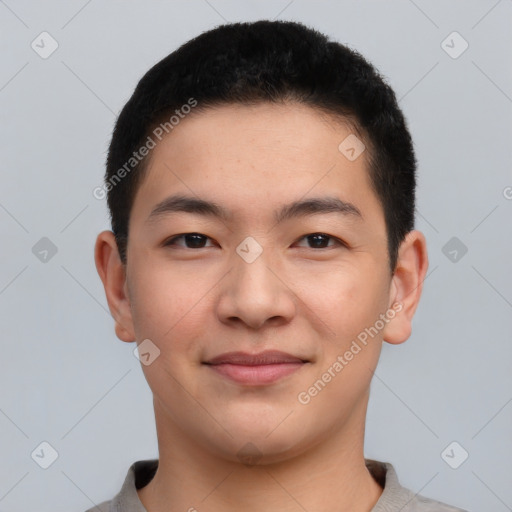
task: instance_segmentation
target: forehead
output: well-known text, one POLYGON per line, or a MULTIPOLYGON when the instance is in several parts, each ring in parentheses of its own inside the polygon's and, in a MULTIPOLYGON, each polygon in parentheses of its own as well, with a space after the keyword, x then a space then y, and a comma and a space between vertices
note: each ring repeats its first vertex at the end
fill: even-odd
POLYGON ((380 209, 379 202, 373 193, 368 174, 368 151, 364 151, 356 158, 347 158, 345 141, 361 140, 350 124, 327 115, 313 108, 299 104, 273 104, 263 103, 251 106, 225 105, 197 112, 181 120, 152 150, 147 171, 136 195, 132 213, 148 215, 153 207, 167 196, 177 192, 213 200, 243 216, 261 214, 268 209, 274 211, 276 205, 311 196, 336 196, 343 200, 361 204, 361 209, 378 213, 380 209))

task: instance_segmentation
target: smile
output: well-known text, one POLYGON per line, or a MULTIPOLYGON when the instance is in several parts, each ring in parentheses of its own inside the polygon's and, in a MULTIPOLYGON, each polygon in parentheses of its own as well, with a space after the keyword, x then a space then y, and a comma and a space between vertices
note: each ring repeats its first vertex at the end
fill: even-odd
POLYGON ((278 351, 267 351, 256 354, 251 354, 240 352, 234 352, 223 354, 212 359, 205 363, 209 367, 218 374, 240 384, 257 386, 271 384, 297 371, 304 366, 307 362, 297 357, 278 351))

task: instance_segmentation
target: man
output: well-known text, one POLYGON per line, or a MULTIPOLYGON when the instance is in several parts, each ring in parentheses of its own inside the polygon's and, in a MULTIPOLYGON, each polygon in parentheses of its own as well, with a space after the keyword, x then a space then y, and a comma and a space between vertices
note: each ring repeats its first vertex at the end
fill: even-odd
POLYGON ((408 339, 428 266, 425 237, 414 229, 415 159, 411 138, 392 90, 359 54, 298 23, 264 21, 220 26, 193 39, 149 70, 120 114, 109 149, 105 186, 113 228, 98 235, 95 258, 120 340, 137 343, 145 377, 153 393, 160 459, 134 463, 119 494, 99 510, 131 512, 198 511, 264 511, 411 512, 460 510, 420 496, 402 488, 391 464, 365 460, 363 450, 365 420, 371 379, 379 358, 382 341, 398 345, 408 339))

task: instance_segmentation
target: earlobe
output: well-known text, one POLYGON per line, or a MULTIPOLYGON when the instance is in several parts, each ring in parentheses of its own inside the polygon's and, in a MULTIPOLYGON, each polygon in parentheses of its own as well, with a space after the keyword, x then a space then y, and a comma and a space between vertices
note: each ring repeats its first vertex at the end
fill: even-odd
POLYGON ((424 281, 428 266, 428 259, 425 236, 419 231, 413 230, 407 234, 399 249, 398 258, 390 289, 390 309, 396 310, 393 318, 386 326, 383 332, 383 340, 392 344, 404 343, 409 337, 412 329, 412 320, 420 299, 424 281))
POLYGON ((126 342, 131 342, 135 341, 135 337, 129 298, 127 292, 125 267, 121 261, 114 235, 111 231, 104 231, 97 236, 95 248, 95 262, 98 273, 102 281, 110 311, 115 321, 115 331, 118 338, 126 342))

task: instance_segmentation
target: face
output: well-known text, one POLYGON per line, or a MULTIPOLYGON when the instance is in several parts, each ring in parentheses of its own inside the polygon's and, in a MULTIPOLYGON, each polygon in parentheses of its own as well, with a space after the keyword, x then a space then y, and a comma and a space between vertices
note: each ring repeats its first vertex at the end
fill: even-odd
POLYGON ((262 105, 254 106, 224 106, 187 117, 153 149, 149 170, 137 192, 130 218, 125 287, 130 311, 122 321, 125 340, 149 341, 154 360, 142 368, 153 393, 157 422, 179 435, 190 435, 201 448, 235 461, 249 445, 269 462, 300 454, 329 436, 363 424, 370 381, 378 360, 383 337, 400 316, 388 260, 386 230, 382 207, 372 190, 368 176, 366 151, 353 161, 340 152, 339 145, 354 130, 304 105, 262 105))

